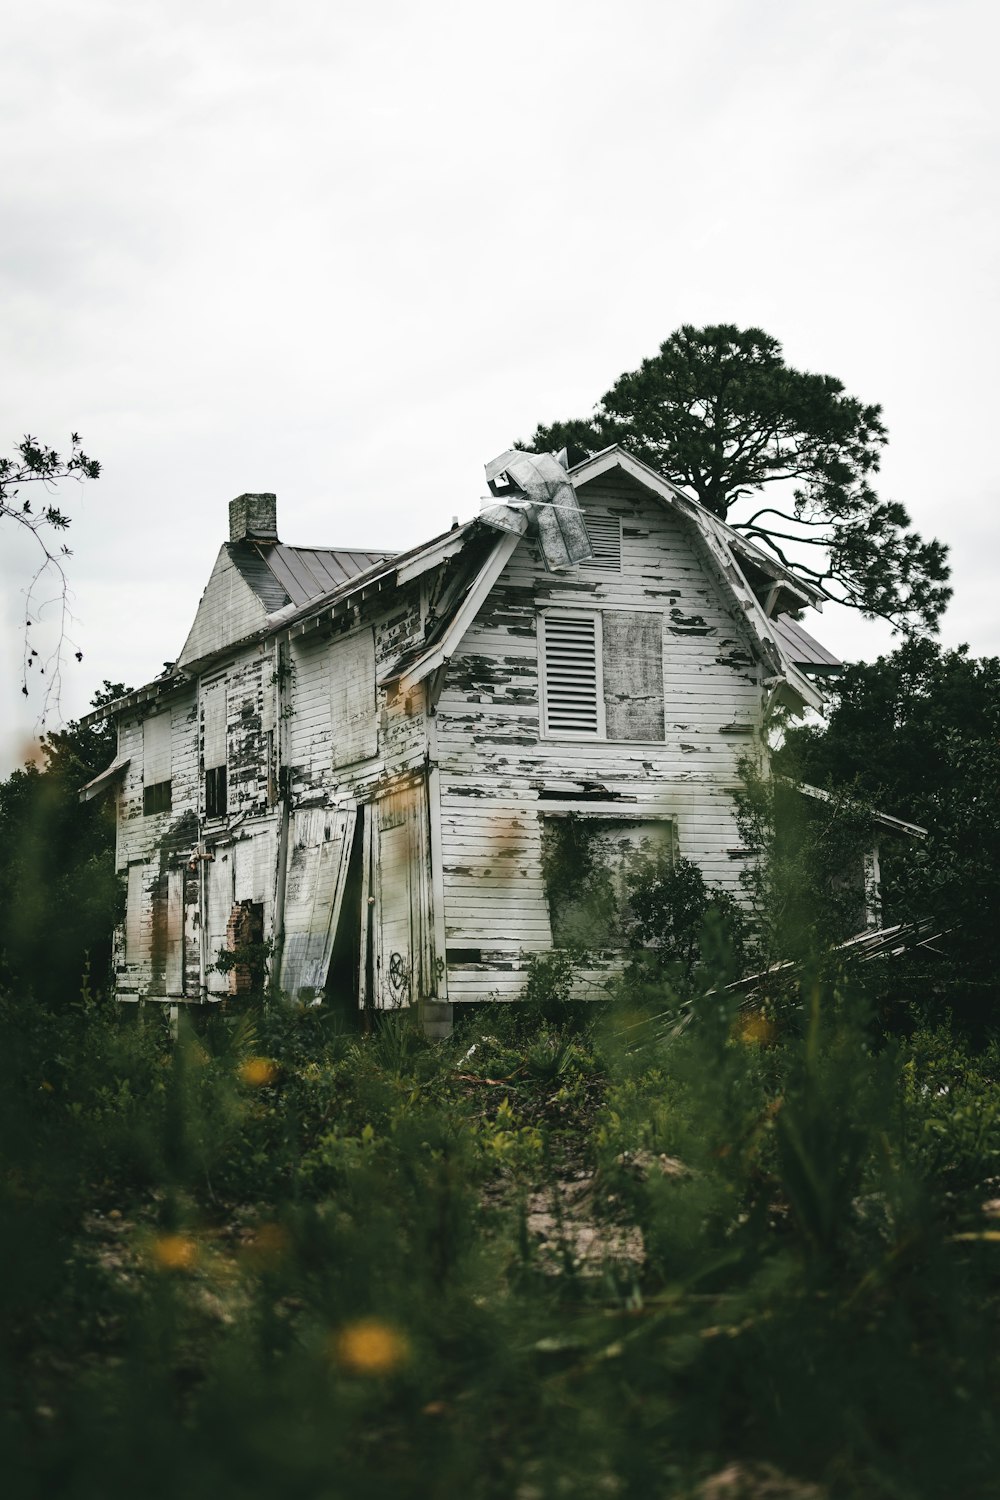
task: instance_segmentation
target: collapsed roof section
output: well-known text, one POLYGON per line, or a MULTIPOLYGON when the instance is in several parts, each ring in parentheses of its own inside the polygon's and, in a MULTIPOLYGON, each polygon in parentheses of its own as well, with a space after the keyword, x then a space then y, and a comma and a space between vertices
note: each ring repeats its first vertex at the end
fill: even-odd
POLYGON ((548 571, 555 571, 592 559, 593 551, 575 489, 565 468, 554 454, 532 454, 511 448, 486 465, 486 477, 492 493, 504 502, 484 509, 480 516, 488 525, 520 535, 530 529, 537 537, 542 558, 548 571))
POLYGON ((433 605, 424 644, 398 661, 382 681, 407 686, 418 682, 450 659, 523 535, 536 537, 545 565, 551 572, 573 567, 594 555, 576 490, 588 482, 617 469, 678 515, 694 532, 704 559, 757 644, 768 672, 766 685, 792 708, 822 708, 823 695, 809 678, 839 669, 839 662, 796 623, 779 617, 808 605, 821 609, 823 594, 753 544, 664 477, 616 445, 567 470, 559 457, 509 449, 485 466, 493 499, 476 518, 403 553, 294 547, 249 532, 223 545, 179 661, 153 682, 81 720, 89 725, 169 691, 238 647, 281 631, 295 637, 360 605, 374 595, 397 589, 447 562, 448 581, 433 605), (227 603, 223 612, 213 602, 223 592, 227 603))
MULTIPOLYGON (((532 455, 510 449, 485 467, 494 495, 511 495, 504 505, 489 506, 480 519, 501 530, 524 532, 534 527, 547 566, 553 570, 592 557, 585 525, 576 489, 617 469, 655 499, 673 510, 694 531, 703 557, 757 643, 769 674, 767 685, 793 709, 823 707, 823 695, 810 679, 810 668, 821 662, 829 672, 840 664, 802 629, 793 635, 778 626, 778 616, 784 611, 823 606, 823 593, 786 568, 660 474, 615 444, 566 471, 554 455, 532 455), (567 537, 571 538, 577 554, 571 556, 567 537)), ((412 682, 424 674, 409 667, 405 674, 412 682)))

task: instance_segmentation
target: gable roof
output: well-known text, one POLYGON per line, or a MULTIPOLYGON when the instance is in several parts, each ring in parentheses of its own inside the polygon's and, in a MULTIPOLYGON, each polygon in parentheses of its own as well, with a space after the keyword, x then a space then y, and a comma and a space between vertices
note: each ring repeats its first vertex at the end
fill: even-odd
MULTIPOLYGON (((206 660, 245 642, 287 629, 297 635, 366 595, 402 585, 441 563, 468 551, 472 565, 429 642, 402 657, 381 681, 418 682, 450 658, 477 609, 521 538, 530 529, 539 529, 538 512, 545 509, 536 496, 529 507, 520 499, 494 504, 480 516, 405 552, 299 547, 254 540, 223 544, 212 579, 221 569, 236 575, 246 593, 237 631, 203 652, 213 636, 198 628, 201 607, 177 665, 148 685, 80 720, 87 725, 178 686, 206 660)), ((567 471, 572 489, 617 469, 690 523, 717 582, 748 629, 771 673, 766 682, 773 694, 790 693, 795 706, 823 707, 823 695, 806 674, 835 670, 839 662, 799 626, 768 611, 822 604, 823 595, 663 476, 615 444, 567 471), (761 602, 747 577, 748 564, 773 581, 766 604, 761 602)), ((511 468, 515 450, 510 450, 486 469, 511 468)))
POLYGON ((614 469, 620 469, 649 493, 691 517, 703 530, 709 528, 725 540, 735 553, 785 587, 794 599, 793 608, 808 604, 820 610, 827 596, 822 591, 782 564, 764 549, 752 542, 663 475, 618 445, 612 445, 569 469, 574 485, 591 481, 614 469))

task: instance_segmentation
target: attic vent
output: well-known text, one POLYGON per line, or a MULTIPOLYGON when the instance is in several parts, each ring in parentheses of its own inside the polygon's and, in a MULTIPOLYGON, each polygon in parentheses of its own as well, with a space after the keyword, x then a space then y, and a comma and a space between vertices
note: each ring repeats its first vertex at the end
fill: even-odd
POLYGON ((598 617, 593 614, 574 615, 549 612, 541 617, 543 702, 544 733, 594 736, 603 733, 603 692, 600 680, 600 662, 598 638, 598 617))
POLYGON ((621 520, 616 516, 596 516, 588 514, 585 518, 586 528, 590 539, 594 557, 582 564, 588 568, 597 568, 610 571, 621 571, 621 520))

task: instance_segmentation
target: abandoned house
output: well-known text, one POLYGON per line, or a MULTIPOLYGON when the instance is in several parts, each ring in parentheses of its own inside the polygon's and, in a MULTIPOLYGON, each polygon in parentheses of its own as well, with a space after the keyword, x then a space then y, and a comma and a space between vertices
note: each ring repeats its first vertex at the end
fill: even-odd
POLYGON ((641 462, 615 446, 568 470, 554 456, 508 451, 486 467, 491 494, 476 518, 403 554, 290 546, 280 541, 274 494, 243 494, 229 506, 230 527, 178 659, 159 678, 96 714, 117 721, 117 755, 82 795, 113 795, 117 804, 117 866, 127 887, 127 912, 116 945, 116 989, 121 1001, 207 1002, 242 992, 264 972, 289 999, 322 999, 373 1009, 416 1006, 431 1033, 449 1028, 453 1005, 521 993, 528 956, 556 945, 561 935, 543 875, 545 842, 572 813, 598 828, 623 855, 640 844, 687 856, 711 882, 736 889, 743 856, 733 810, 740 760, 759 747, 768 705, 822 706, 815 678, 839 665, 793 618, 804 606, 821 602, 815 590, 641 462))

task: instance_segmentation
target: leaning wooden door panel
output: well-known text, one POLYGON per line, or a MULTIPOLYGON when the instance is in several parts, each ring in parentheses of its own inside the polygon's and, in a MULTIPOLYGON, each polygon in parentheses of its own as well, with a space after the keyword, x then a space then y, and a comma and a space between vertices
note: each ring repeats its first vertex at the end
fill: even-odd
POLYGON ((377 974, 375 1004, 389 1010, 410 1004, 422 994, 422 939, 427 923, 429 870, 426 835, 425 788, 422 783, 383 797, 377 804, 378 845, 376 855, 378 910, 377 974))
POLYGON ((184 894, 185 872, 183 867, 167 871, 166 917, 165 993, 171 997, 184 997, 184 894))
POLYGON ((206 986, 208 993, 216 997, 229 996, 229 975, 214 968, 220 951, 227 947, 227 931, 234 901, 233 863, 231 848, 216 848, 214 860, 207 864, 206 887, 207 910, 206 919, 206 957, 207 961, 206 986))
POLYGON ((308 998, 324 989, 345 887, 357 810, 352 807, 344 809, 299 809, 292 814, 288 868, 285 895, 284 944, 281 963, 280 988, 294 998, 308 998))

